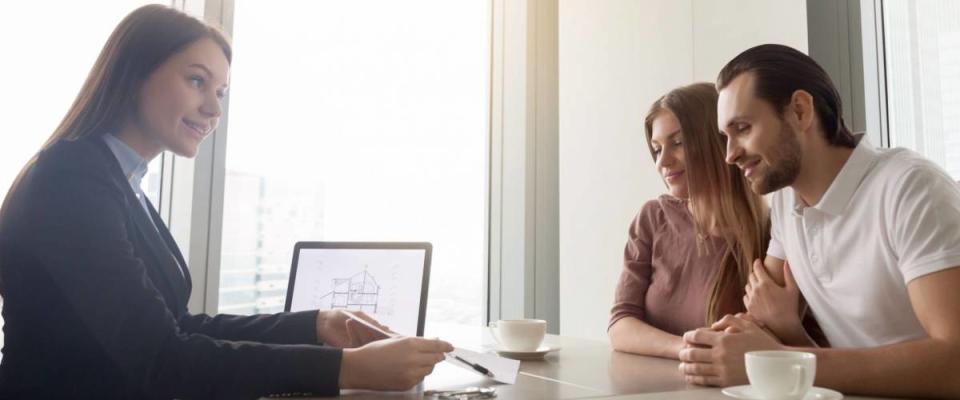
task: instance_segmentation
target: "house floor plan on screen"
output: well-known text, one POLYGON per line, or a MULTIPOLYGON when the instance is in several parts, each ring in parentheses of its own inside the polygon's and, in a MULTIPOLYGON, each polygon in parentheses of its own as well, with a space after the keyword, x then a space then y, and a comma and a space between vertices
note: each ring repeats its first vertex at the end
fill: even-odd
POLYGON ((314 300, 320 309, 342 309, 362 311, 371 314, 376 314, 378 310, 380 290, 380 286, 374 276, 370 274, 365 266, 364 271, 347 278, 334 278, 330 284, 332 289, 324 294, 317 294, 314 300))
POLYGON ((421 249, 368 249, 346 248, 302 248, 297 258, 290 302, 290 309, 295 311, 313 309, 343 309, 367 313, 396 332, 405 335, 416 335, 423 286, 425 251, 421 249))

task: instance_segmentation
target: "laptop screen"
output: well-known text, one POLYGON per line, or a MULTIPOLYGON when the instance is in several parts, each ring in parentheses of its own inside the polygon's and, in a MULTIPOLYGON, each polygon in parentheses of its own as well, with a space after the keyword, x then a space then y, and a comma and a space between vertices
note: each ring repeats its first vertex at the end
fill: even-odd
POLYGON ((348 243, 326 242, 299 242, 295 249, 287 295, 286 310, 291 311, 343 309, 354 311, 362 311, 396 332, 408 336, 422 336, 425 313, 431 248, 430 243, 348 243))

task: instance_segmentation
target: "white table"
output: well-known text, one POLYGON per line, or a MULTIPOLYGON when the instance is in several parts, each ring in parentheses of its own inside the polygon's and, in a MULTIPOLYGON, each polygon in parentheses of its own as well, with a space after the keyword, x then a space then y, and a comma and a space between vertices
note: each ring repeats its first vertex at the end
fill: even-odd
MULTIPOLYGON (((406 392, 343 391, 339 398, 358 399, 421 399, 425 390, 459 389, 471 386, 493 386, 497 388, 498 399, 587 399, 634 400, 660 399, 669 400, 731 400, 718 389, 687 384, 678 369, 679 361, 615 352, 606 342, 547 334, 546 344, 562 347, 560 351, 549 354, 543 361, 522 361, 520 369, 521 373, 515 385, 503 385, 445 362, 438 364, 434 372, 416 389, 406 392)), ((486 328, 436 324, 427 326, 426 336, 443 338, 458 347, 479 351, 492 351, 495 343, 486 328)), ((846 396, 847 400, 868 400, 877 398, 846 396)))

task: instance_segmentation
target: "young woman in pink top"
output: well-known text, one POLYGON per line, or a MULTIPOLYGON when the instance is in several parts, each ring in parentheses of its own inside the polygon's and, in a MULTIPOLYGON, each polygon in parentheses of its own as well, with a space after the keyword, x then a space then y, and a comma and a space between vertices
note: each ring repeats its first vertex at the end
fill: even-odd
POLYGON ((764 257, 768 240, 768 210, 762 198, 753 192, 737 167, 724 162, 726 141, 717 128, 717 93, 712 83, 697 83, 673 90, 654 102, 645 119, 646 140, 658 171, 670 192, 646 203, 631 223, 624 254, 624 266, 617 288, 608 333, 613 347, 621 351, 676 359, 683 346, 683 332, 710 324, 727 314, 744 312, 743 297, 753 260, 764 257))

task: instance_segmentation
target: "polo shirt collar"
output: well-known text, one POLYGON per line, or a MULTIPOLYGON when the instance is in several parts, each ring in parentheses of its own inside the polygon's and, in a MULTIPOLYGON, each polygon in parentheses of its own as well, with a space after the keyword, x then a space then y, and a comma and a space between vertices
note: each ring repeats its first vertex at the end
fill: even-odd
MULTIPOLYGON (((817 204, 811 207, 826 214, 839 215, 844 211, 865 177, 877 160, 879 153, 862 134, 857 136, 859 140, 858 144, 840 171, 817 204)), ((794 212, 801 214, 803 209, 806 205, 796 192, 794 192, 794 212)))

